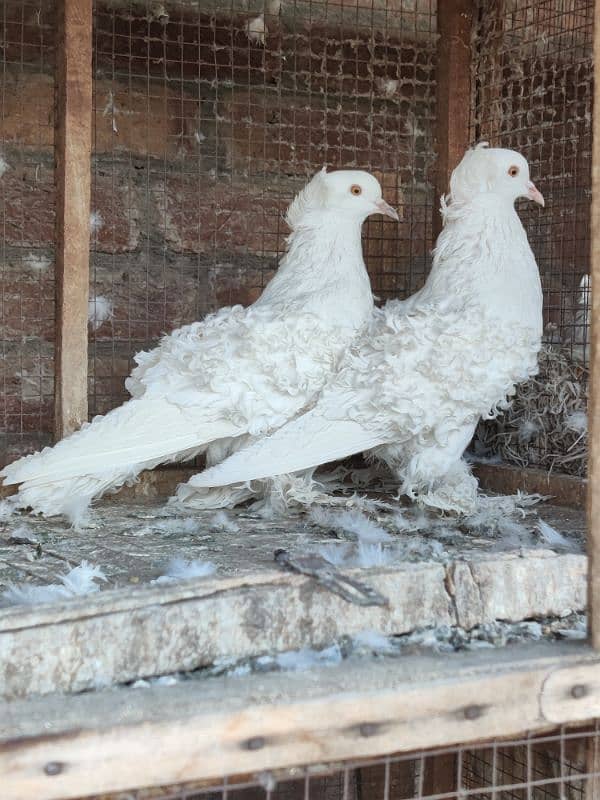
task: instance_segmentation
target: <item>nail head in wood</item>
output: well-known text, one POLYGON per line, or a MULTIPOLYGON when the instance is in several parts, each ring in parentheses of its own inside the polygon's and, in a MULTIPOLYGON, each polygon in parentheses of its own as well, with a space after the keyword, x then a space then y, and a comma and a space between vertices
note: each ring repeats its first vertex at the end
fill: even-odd
POLYGON ((359 732, 361 736, 366 737, 371 737, 378 734, 380 730, 380 726, 376 723, 362 723, 359 727, 359 732))
POLYGON ((480 705, 468 705, 464 710, 464 715, 465 719, 470 720, 475 720, 481 717, 484 711, 484 707, 480 705))
POLYGON ((47 763, 44 767, 44 773, 49 776, 56 776, 61 774, 64 770, 65 766, 62 762, 53 761, 47 763))
POLYGON ((571 696, 575 699, 580 699, 585 697, 588 695, 588 691, 587 687, 583 684, 575 684, 571 689, 571 696))
POLYGON ((248 750, 253 751, 262 749, 266 744, 266 738, 258 736, 260 737, 253 737, 245 741, 243 747, 248 750))

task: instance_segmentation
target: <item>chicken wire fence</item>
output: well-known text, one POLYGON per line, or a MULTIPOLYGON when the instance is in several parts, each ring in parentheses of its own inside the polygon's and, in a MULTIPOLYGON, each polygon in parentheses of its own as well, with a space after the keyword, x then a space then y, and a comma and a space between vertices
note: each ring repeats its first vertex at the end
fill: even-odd
POLYGON ((534 179, 542 186, 547 208, 540 210, 522 202, 519 210, 540 269, 544 294, 545 347, 540 360, 540 374, 519 390, 515 403, 507 414, 479 428, 476 443, 484 453, 499 454, 505 461, 585 476, 587 465, 586 417, 591 287, 589 269, 593 74, 593 0, 478 0, 473 33, 471 139, 488 140, 493 144, 518 150, 528 159, 534 179))
MULTIPOLYGON (((440 205, 434 194, 437 6, 433 0, 185 0, 96 0, 93 13, 94 74, 89 331, 89 415, 115 408, 127 397, 124 386, 135 352, 155 345, 160 335, 226 304, 253 302, 275 269, 288 232, 282 216, 292 196, 320 166, 369 169, 381 180, 385 197, 401 211, 401 223, 372 217, 364 227, 364 248, 375 294, 382 300, 410 294, 421 286, 429 268, 433 223, 440 205)), ((499 453, 508 460, 583 474, 585 465, 585 406, 589 297, 588 269, 593 0, 476 0, 473 35, 471 137, 522 150, 549 201, 545 212, 523 207, 522 214, 542 271, 548 341, 556 345, 550 353, 558 387, 550 435, 526 408, 504 427, 481 428, 477 445, 482 454, 499 453)), ((48 442, 53 434, 53 90, 55 11, 53 0, 1 0, 0 211, 3 226, 2 275, 3 418, 0 459, 5 463, 48 442)), ((549 381, 529 388, 536 405, 549 381)))
POLYGON ((192 784, 139 790, 97 797, 93 800, 414 800, 458 800, 470 798, 484 800, 589 800, 597 798, 600 787, 600 730, 597 722, 573 731, 565 728, 541 735, 526 735, 517 739, 492 741, 327 765, 321 764, 192 784))

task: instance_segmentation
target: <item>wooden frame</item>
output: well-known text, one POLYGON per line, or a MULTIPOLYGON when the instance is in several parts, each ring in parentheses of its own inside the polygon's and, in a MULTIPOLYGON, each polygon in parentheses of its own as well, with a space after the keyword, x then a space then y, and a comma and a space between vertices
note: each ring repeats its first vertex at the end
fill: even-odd
MULTIPOLYGON (((367 664, 351 663, 307 673, 250 676, 237 682, 219 678, 167 688, 109 690, 81 695, 41 697, 0 703, 0 770, 3 800, 71 797, 156 784, 218 777, 224 774, 359 757, 517 734, 600 716, 600 514, 600 292, 593 293, 589 522, 591 645, 543 645, 451 656, 423 656, 367 664)), ((62 0, 61 37, 64 45, 58 67, 59 131, 57 141, 58 212, 57 217, 57 436, 66 434, 86 418, 87 306, 89 231, 89 182, 91 147, 91 0, 62 0)), ((439 3, 440 59, 437 194, 445 192, 450 171, 468 144, 471 0, 445 0, 439 3)), ((592 281, 600 287, 600 116, 594 115, 592 239, 592 281)), ((595 57, 600 64, 600 4, 595 5, 595 57)), ((444 792, 449 766, 440 762, 438 790, 444 792)), ((600 109, 600 81, 596 82, 595 105, 600 109)))
MULTIPOLYGON (((600 208, 600 80, 596 80, 594 94, 594 114, 592 124, 593 133, 592 172, 591 248, 592 304, 591 351, 591 383, 588 415, 590 423, 589 449, 588 528, 587 536, 589 564, 589 607, 591 640, 594 647, 600 650, 600 290, 600 208)), ((596 65, 600 65, 600 3, 596 1, 594 24, 594 60, 596 65)))
POLYGON ((79 428, 87 419, 87 345, 89 278, 90 206, 92 116, 92 0, 62 0, 58 5, 58 30, 56 78, 57 100, 56 173, 56 330, 55 371, 55 438, 59 439, 79 428))
POLYGON ((206 779, 298 765, 376 756, 393 752, 404 752, 552 728, 600 714, 600 657, 586 646, 542 645, 432 657, 420 656, 374 662, 343 662, 340 666, 296 673, 253 675, 241 679, 213 678, 166 688, 118 689, 80 695, 35 698, 0 705, 0 770, 3 800, 57 800, 131 788, 206 779))

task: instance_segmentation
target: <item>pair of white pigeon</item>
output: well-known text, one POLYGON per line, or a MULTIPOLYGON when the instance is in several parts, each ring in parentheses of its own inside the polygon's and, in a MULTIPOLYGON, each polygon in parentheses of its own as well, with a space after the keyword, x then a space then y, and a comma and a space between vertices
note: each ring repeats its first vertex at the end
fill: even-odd
POLYGON ((461 457, 479 420, 504 409, 517 384, 536 372, 542 329, 542 296, 538 268, 513 203, 522 196, 543 205, 543 198, 530 179, 527 161, 518 153, 481 144, 468 151, 451 176, 449 197, 441 203, 445 226, 435 248, 432 269, 424 287, 406 301, 393 300, 376 310, 361 249, 361 226, 366 217, 380 212, 398 220, 398 215, 383 199, 379 182, 362 171, 319 172, 291 204, 286 218, 291 229, 287 252, 275 276, 252 307, 228 307, 166 336, 155 350, 136 356, 137 365, 126 385, 133 398, 56 445, 12 463, 1 472, 5 484, 20 484, 13 505, 49 516, 63 514, 74 520, 96 498, 136 479, 141 470, 205 453, 208 468, 177 489, 177 502, 201 508, 230 506, 269 489, 260 480, 296 472, 366 450, 388 464, 400 483, 400 492, 422 503, 446 510, 469 511, 476 499, 477 485, 461 457))

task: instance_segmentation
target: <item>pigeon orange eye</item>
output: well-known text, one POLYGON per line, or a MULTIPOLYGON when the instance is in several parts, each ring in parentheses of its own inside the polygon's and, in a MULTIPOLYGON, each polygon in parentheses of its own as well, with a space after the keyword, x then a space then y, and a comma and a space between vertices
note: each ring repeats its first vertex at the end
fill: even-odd
POLYGON ((516 166, 511 166, 508 171, 509 176, 514 177, 516 177, 519 173, 519 168, 516 166))
POLYGON ((351 186, 350 191, 353 195, 357 196, 362 194, 362 190, 361 186, 355 184, 351 186))

